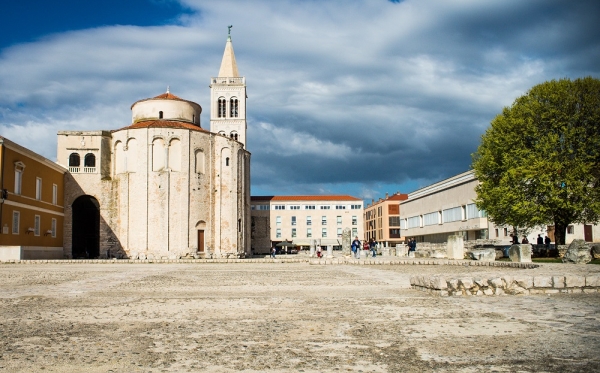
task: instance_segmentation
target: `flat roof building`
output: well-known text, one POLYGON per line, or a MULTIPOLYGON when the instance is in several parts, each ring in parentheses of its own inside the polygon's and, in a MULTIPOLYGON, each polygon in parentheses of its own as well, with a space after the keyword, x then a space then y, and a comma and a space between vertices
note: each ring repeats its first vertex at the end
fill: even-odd
POLYGON ((344 195, 326 195, 322 196, 251 196, 251 240, 254 253, 259 254, 268 253, 271 247, 286 240, 306 249, 313 243, 320 246, 332 245, 342 247, 342 233, 345 228, 349 228, 353 237, 363 237, 363 201, 355 197, 344 195))
MULTIPOLYGON (((474 172, 470 170, 417 190, 408 194, 408 198, 400 203, 400 219, 402 235, 408 238, 415 238, 418 242, 441 243, 446 242, 449 235, 462 235, 465 240, 488 239, 496 240, 501 244, 510 244, 513 227, 505 225, 497 225, 489 220, 486 212, 478 209, 474 202, 477 197, 475 189, 479 182, 475 177, 474 172)), ((572 224, 567 227, 566 244, 571 243, 575 239, 583 239, 589 242, 598 241, 600 237, 600 226, 587 224, 572 224)), ((530 243, 535 243, 539 233, 543 238, 546 234, 554 242, 554 225, 546 225, 530 231, 527 236, 530 243)))
POLYGON ((369 241, 374 240, 387 246, 394 246, 405 241, 401 233, 400 206, 400 202, 407 199, 408 195, 397 192, 390 196, 386 193, 385 199, 380 199, 377 201, 372 200, 371 204, 365 208, 364 221, 365 240, 369 241))

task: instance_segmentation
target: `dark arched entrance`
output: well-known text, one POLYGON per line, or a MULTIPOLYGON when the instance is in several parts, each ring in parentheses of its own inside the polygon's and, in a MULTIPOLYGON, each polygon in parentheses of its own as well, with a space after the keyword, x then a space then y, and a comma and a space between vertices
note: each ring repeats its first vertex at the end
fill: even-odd
POLYGON ((72 203, 72 258, 97 258, 99 255, 99 245, 100 213, 98 201, 94 197, 87 195, 79 197, 72 203))

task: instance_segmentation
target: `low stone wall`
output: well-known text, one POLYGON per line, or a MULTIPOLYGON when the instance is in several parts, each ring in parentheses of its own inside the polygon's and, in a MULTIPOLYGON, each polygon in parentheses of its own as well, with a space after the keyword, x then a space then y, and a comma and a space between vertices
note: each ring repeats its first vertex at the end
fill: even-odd
POLYGON ((431 276, 417 275, 410 278, 411 286, 416 289, 443 296, 497 295, 521 295, 571 293, 594 293, 600 290, 600 276, 557 275, 553 276, 511 276, 507 275, 490 277, 475 277, 463 276, 455 278, 446 278, 442 276, 431 276))
POLYGON ((269 258, 225 259, 226 258, 214 259, 128 259, 73 259, 51 260, 8 260, 0 263, 0 265, 6 265, 17 264, 22 265, 49 264, 159 264, 182 263, 192 263, 196 264, 211 263, 305 263, 309 262, 309 258, 305 257, 297 257, 287 258, 278 256, 276 259, 269 258))

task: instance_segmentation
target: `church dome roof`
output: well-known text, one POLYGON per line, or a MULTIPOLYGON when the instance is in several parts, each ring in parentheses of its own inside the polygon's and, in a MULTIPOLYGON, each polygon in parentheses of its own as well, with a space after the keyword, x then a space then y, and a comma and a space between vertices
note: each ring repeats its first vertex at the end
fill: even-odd
POLYGON ((144 123, 142 127, 171 127, 176 126, 179 128, 184 128, 193 127, 200 128, 200 117, 202 110, 201 106, 194 102, 182 99, 168 91, 155 97, 137 101, 131 106, 132 116, 132 125, 128 128, 141 128, 135 126, 139 123, 144 123), (182 122, 187 124, 183 127, 179 126, 182 122))
POLYGON ((131 109, 133 110, 134 106, 135 106, 139 103, 156 100, 171 100, 184 102, 194 106, 197 106, 200 112, 202 111, 200 105, 192 101, 187 100, 183 99, 178 96, 173 94, 168 91, 167 92, 156 96, 151 98, 142 99, 135 102, 131 105, 131 109))
POLYGON ((167 92, 154 97, 154 99, 169 99, 182 100, 181 98, 167 91, 167 92))

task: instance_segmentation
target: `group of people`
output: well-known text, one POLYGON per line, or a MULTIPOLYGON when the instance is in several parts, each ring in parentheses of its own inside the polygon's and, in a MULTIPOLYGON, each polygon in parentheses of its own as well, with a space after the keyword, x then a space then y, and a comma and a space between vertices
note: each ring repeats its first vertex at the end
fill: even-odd
POLYGON ((366 251, 370 251, 372 256, 372 257, 376 257, 377 242, 373 239, 369 240, 369 242, 365 242, 361 246, 361 242, 358 238, 358 236, 356 236, 354 240, 352 242, 351 247, 352 253, 355 258, 360 259, 360 256, 361 248, 366 251))
MULTIPOLYGON (((538 234, 536 245, 545 245, 547 249, 549 249, 551 241, 551 240, 547 235, 543 238, 542 239, 541 234, 538 234)), ((512 244, 519 244, 518 236, 516 235, 512 235, 512 244)), ((527 236, 523 236, 523 239, 521 240, 521 244, 530 244, 529 240, 528 240, 527 236)))

